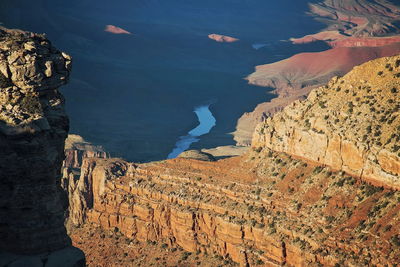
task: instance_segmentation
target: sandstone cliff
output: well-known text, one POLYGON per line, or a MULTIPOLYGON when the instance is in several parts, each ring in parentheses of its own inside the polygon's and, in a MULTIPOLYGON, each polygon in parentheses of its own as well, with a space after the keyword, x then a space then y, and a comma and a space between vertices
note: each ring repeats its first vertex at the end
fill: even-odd
MULTIPOLYGON (((77 219, 86 223, 82 229, 92 232, 100 225, 103 232, 121 233, 126 239, 126 243, 142 242, 143 247, 149 244, 161 244, 165 248, 183 247, 181 260, 175 264, 186 266, 186 252, 194 253, 201 258, 209 254, 216 254, 245 266, 331 266, 349 264, 355 266, 374 264, 381 266, 398 262, 400 253, 399 230, 399 192, 369 185, 340 172, 264 149, 251 151, 247 156, 211 162, 182 159, 139 165, 128 163, 118 159, 86 159, 79 182, 84 186, 83 199, 84 212, 77 214, 77 219)), ((132 255, 129 246, 123 250, 129 255, 104 259, 93 242, 79 238, 80 229, 71 231, 77 246, 84 250, 93 266, 105 264, 130 263, 148 267, 148 263, 140 260, 146 257, 157 265, 161 263, 152 257, 132 255)), ((91 236, 103 242, 105 235, 91 236)))
POLYGON ((83 222, 75 218, 79 218, 86 207, 81 206, 82 203, 83 191, 84 184, 78 182, 84 160, 90 158, 110 158, 109 154, 100 146, 96 146, 84 140, 80 135, 70 134, 66 140, 65 145, 65 158, 63 164, 61 184, 62 187, 68 196, 68 200, 69 206, 67 214, 67 227, 70 228, 71 224, 78 225, 83 222))
POLYGON ((400 88, 400 56, 388 58, 383 58, 369 62, 355 68, 342 78, 333 78, 327 86, 313 90, 305 101, 296 101, 273 117, 268 119, 257 127, 252 143, 252 147, 264 147, 298 156, 320 163, 328 165, 334 169, 343 170, 353 175, 372 182, 389 187, 400 189, 400 115, 400 104, 399 100, 400 88))
POLYGON ((28 264, 32 266, 49 266, 84 265, 84 255, 77 249, 68 248, 71 243, 64 226, 64 213, 67 206, 66 197, 60 186, 61 167, 64 156, 64 143, 69 127, 68 117, 64 111, 64 99, 57 89, 67 82, 71 66, 71 58, 53 47, 44 36, 15 30, 0 29, 0 235, 1 265, 19 266, 28 264), (15 254, 38 255, 38 257, 19 257, 15 254), (62 257, 64 262, 58 262, 62 257))
POLYGON ((66 169, 78 169, 82 166, 83 158, 108 158, 110 153, 105 152, 102 146, 97 146, 90 143, 84 140, 81 136, 74 134, 69 134, 65 142, 65 159, 62 166, 66 169))

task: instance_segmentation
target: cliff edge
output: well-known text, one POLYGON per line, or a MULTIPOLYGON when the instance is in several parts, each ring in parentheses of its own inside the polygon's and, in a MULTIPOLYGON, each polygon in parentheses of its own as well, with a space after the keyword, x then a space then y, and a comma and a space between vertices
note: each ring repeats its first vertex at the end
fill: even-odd
POLYGON ((342 78, 333 78, 326 86, 313 90, 305 101, 296 101, 277 114, 257 126, 252 143, 252 147, 266 147, 276 151, 284 152, 323 164, 330 165, 333 169, 342 170, 353 175, 377 184, 396 189, 400 189, 400 142, 400 104, 399 100, 400 92, 400 56, 374 60, 357 67, 342 78))
POLYGON ((0 252, 0 266, 84 266, 85 260, 83 253, 78 249, 71 247, 71 241, 64 226, 64 213, 67 207, 67 199, 60 186, 61 168, 64 157, 64 144, 69 128, 69 121, 64 109, 64 99, 57 89, 66 83, 71 69, 71 58, 53 47, 44 36, 16 30, 0 29, 0 252))

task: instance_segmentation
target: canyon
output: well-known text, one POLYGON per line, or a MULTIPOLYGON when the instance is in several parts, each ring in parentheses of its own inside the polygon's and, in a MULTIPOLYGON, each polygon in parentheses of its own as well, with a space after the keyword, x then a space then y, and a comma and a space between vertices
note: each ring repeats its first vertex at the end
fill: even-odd
POLYGON ((147 258, 154 264, 187 265, 194 256, 220 255, 229 264, 244 266, 361 266, 366 265, 391 266, 400 260, 399 191, 399 165, 400 159, 398 143, 400 124, 399 117, 400 55, 373 60, 355 68, 342 78, 335 77, 325 86, 312 90, 307 99, 295 102, 257 126, 250 151, 241 156, 222 159, 215 162, 183 158, 140 164, 112 158, 84 158, 76 185, 70 193, 70 211, 71 235, 75 240, 74 244, 84 250, 94 265, 102 265, 110 261, 123 262, 139 266, 147 266, 143 258, 136 255, 104 258, 90 241, 78 237, 83 233, 102 242, 120 243, 125 237, 127 244, 135 240, 156 251, 175 251, 182 247, 181 257, 175 261, 165 256, 147 258))
MULTIPOLYGON (((45 36, 17 30, 0 29, 0 265, 60 266, 103 266, 395 266, 400 260, 400 113, 400 62, 398 36, 389 36, 398 33, 396 21, 400 10, 388 1, 326 1, 309 5, 313 16, 329 25, 326 31, 291 40, 296 45, 322 41, 332 48, 325 51, 299 54, 282 61, 260 66, 247 79, 252 84, 274 88, 279 97, 268 103, 260 104, 254 112, 245 114, 239 121, 235 139, 241 144, 249 147, 223 147, 186 151, 179 158, 143 163, 130 162, 121 158, 113 158, 101 146, 92 144, 79 135, 69 134, 69 120, 64 109, 65 101, 58 88, 68 82, 71 69, 71 57, 55 48, 45 36), (222 152, 229 149, 232 157, 222 152)), ((217 36, 216 41, 226 39, 217 36)))
POLYGON ((250 145, 253 132, 257 124, 267 117, 282 109, 289 104, 296 100, 305 98, 311 90, 326 83, 334 76, 341 76, 348 72, 352 67, 376 58, 397 55, 400 51, 400 39, 399 35, 400 30, 397 24, 397 20, 400 15, 400 8, 392 2, 384 0, 374 1, 349 1, 345 0, 333 1, 327 0, 322 2, 309 4, 310 8, 309 15, 327 25, 327 28, 317 33, 298 38, 290 38, 291 42, 298 45, 315 42, 323 42, 332 48, 319 52, 297 54, 287 59, 269 64, 257 66, 254 72, 247 77, 250 84, 273 88, 272 92, 278 96, 268 102, 258 104, 254 111, 245 113, 238 121, 234 134, 234 138, 238 145, 250 145))

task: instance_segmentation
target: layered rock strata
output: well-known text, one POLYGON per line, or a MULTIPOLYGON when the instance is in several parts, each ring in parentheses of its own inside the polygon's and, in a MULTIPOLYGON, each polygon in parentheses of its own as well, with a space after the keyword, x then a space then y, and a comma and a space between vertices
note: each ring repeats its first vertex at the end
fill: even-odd
POLYGON ((64 151, 65 155, 65 159, 63 163, 63 169, 78 169, 82 166, 83 158, 108 158, 111 156, 103 148, 102 146, 94 145, 84 140, 81 136, 74 134, 69 134, 65 142, 65 149, 64 151))
POLYGON ((355 68, 342 78, 333 78, 327 86, 313 90, 305 101, 296 101, 273 117, 268 119, 257 127, 252 143, 252 147, 264 147, 302 157, 319 163, 328 165, 335 169, 342 170, 355 176, 389 187, 400 189, 400 100, 400 56, 388 58, 383 58, 369 62, 355 68))
POLYGON ((67 229, 72 225, 80 225, 81 221, 75 219, 80 216, 85 207, 81 207, 82 200, 80 199, 81 195, 73 193, 77 190, 81 193, 81 189, 83 185, 78 182, 84 160, 90 158, 110 158, 109 154, 100 146, 94 145, 84 140, 80 135, 70 134, 66 140, 65 145, 65 158, 63 164, 61 184, 62 187, 68 196, 68 200, 69 206, 67 214, 67 229))
MULTIPOLYGON (((49 253, 69 247, 71 243, 64 226, 64 213, 67 206, 67 199, 60 186, 61 168, 64 157, 64 143, 69 127, 69 121, 64 109, 64 99, 57 89, 66 83, 71 69, 71 58, 67 55, 54 48, 44 36, 15 30, 7 30, 0 27, 0 250, 16 254, 40 254, 41 259, 46 260, 49 253)), ((84 255, 78 249, 70 248, 78 257, 70 260, 77 264, 84 264, 84 255)), ((16 261, 15 256, 7 256, 13 259, 9 264, 16 261)))
POLYGON ((381 36, 387 34, 400 33, 399 27, 397 23, 400 12, 400 8, 396 3, 396 1, 380 0, 369 1, 367 0, 326 0, 322 2, 309 4, 311 13, 316 19, 328 25, 327 31, 335 31, 339 33, 343 36, 367 37, 374 36, 381 36))
MULTIPOLYGON (((105 232, 110 231, 121 233, 131 242, 139 241, 149 244, 156 242, 172 248, 177 246, 200 257, 204 254, 216 254, 245 266, 332 266, 349 263, 357 267, 366 263, 381 266, 393 264, 399 261, 399 202, 400 192, 369 185, 340 172, 264 149, 251 151, 247 156, 226 159, 215 162, 207 162, 188 159, 178 159, 148 164, 136 165, 117 159, 85 159, 79 183, 85 184, 82 194, 85 208, 80 222, 100 226, 105 232)), ((95 247, 88 248, 85 241, 80 239, 80 247, 90 255, 95 247)), ((99 257, 90 259, 94 266, 103 264, 105 259, 99 257)))

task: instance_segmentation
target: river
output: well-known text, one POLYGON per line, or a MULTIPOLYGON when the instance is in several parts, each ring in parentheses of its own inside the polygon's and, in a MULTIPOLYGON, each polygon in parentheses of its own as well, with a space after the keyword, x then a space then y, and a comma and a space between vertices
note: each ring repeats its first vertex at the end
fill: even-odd
POLYGON ((210 131, 216 124, 216 120, 213 115, 209 108, 209 105, 205 105, 203 106, 199 106, 194 109, 199 121, 199 125, 190 131, 189 131, 187 135, 179 137, 179 139, 176 143, 175 147, 172 151, 168 156, 168 159, 175 158, 181 153, 188 149, 192 143, 200 141, 199 137, 210 132, 210 131))

